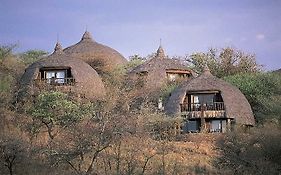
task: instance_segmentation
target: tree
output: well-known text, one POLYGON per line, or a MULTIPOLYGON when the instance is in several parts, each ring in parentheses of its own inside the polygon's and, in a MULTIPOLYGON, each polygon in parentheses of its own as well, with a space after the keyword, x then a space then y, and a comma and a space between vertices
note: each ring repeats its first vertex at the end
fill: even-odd
POLYGON ((147 57, 142 57, 137 54, 130 56, 129 57, 129 62, 128 62, 126 67, 131 68, 133 68, 141 64, 147 60, 147 57))
POLYGON ((227 47, 220 50, 212 48, 207 52, 205 53, 195 53, 189 56, 188 61, 196 72, 202 72, 203 68, 207 65, 213 74, 218 77, 222 77, 226 76, 233 75, 240 73, 253 73, 258 72, 260 71, 262 66, 257 63, 256 60, 255 55, 244 53, 243 51, 235 49, 230 47, 227 47))
POLYGON ((53 139, 57 134, 56 129, 58 129, 57 126, 64 128, 69 126, 80 120, 85 112, 88 112, 84 110, 83 110, 81 105, 69 99, 67 95, 60 92, 52 91, 50 92, 44 92, 42 93, 38 96, 34 105, 29 112, 33 118, 35 123, 35 127, 39 127, 36 129, 40 129, 40 127, 45 126, 47 129, 50 138, 53 139))
POLYGON ((10 44, 12 45, 0 45, 0 71, 4 73, 14 74, 16 76, 17 74, 17 76, 21 75, 21 74, 23 70, 23 66, 19 61, 17 56, 14 52, 14 49, 18 46, 14 44, 10 44))
POLYGON ((9 75, 0 75, 0 100, 1 102, 0 107, 5 107, 9 106, 11 101, 12 101, 13 95, 12 93, 14 89, 15 81, 14 77, 12 75, 8 74, 9 75))
POLYGON ((23 62, 25 65, 29 65, 33 63, 38 60, 44 56, 45 56, 49 53, 48 52, 41 50, 29 50, 25 52, 20 54, 20 58, 23 62))
MULTIPOLYGON (((0 164, 4 165, 8 170, 10 175, 16 174, 15 173, 15 166, 27 160, 28 155, 27 157, 26 147, 27 149, 26 143, 24 143, 21 139, 13 137, 5 136, 1 134, 0 139, 0 164)), ((0 172, 2 171, 1 169, 0 172)))
POLYGON ((11 106, 11 102, 13 99, 14 91, 16 90, 17 86, 17 81, 18 79, 21 75, 23 70, 23 66, 19 61, 14 53, 13 53, 16 46, 17 45, 0 45, 0 99, 1 103, 0 106, 11 106))
POLYGON ((58 165, 62 167, 61 165, 67 165, 71 168, 74 173, 81 175, 87 175, 91 174, 96 171, 95 163, 99 156, 101 152, 108 148, 112 142, 114 137, 114 127, 111 122, 107 119, 93 119, 87 118, 82 121, 77 123, 71 127, 67 128, 64 130, 61 138, 55 138, 53 141, 52 146, 45 151, 51 161, 53 165, 58 165))
POLYGON ((1 63, 10 56, 13 55, 13 50, 18 46, 14 44, 10 44, 12 45, 0 45, 0 63, 1 63))
POLYGON ((275 119, 279 120, 281 122, 280 110, 281 103, 280 98, 281 100, 281 78, 278 74, 270 73, 259 73, 255 74, 253 73, 251 74, 239 74, 231 76, 225 77, 224 79, 239 88, 246 97, 251 105, 252 108, 258 122, 262 122, 268 119, 270 120, 275 119))

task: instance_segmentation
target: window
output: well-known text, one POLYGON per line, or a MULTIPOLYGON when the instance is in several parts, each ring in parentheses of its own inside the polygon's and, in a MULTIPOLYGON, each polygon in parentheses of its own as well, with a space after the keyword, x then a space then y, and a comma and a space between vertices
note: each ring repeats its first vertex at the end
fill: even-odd
POLYGON ((226 120, 213 120, 212 119, 211 124, 210 132, 221 132, 225 130, 226 126, 226 120))
POLYGON ((180 81, 187 78, 191 76, 191 72, 186 70, 174 69, 166 69, 166 75, 168 80, 171 81, 176 81, 180 80, 180 81))
POLYGON ((40 76, 40 81, 44 81, 46 83, 54 85, 66 85, 70 84, 74 82, 74 80, 71 73, 71 69, 67 67, 57 67, 49 68, 45 67, 40 69, 39 78, 40 76))
POLYGON ((199 132, 200 128, 200 121, 198 120, 187 120, 184 125, 183 127, 183 131, 186 132, 190 133, 199 132))
POLYGON ((189 77, 189 75, 187 74, 180 73, 174 72, 176 73, 169 72, 165 73, 167 74, 167 77, 169 81, 175 81, 183 79, 187 77, 189 77))
POLYGON ((54 71, 47 71, 45 72, 46 76, 45 74, 48 83, 57 83, 61 84, 65 83, 66 73, 66 71, 64 70, 58 70, 54 71))
POLYGON ((220 92, 215 90, 213 91, 205 91, 191 92, 187 92, 186 96, 182 104, 181 105, 181 110, 184 111, 192 111, 211 110, 224 110, 224 105, 222 97, 220 92))
POLYGON ((214 94, 198 94, 194 95, 191 95, 191 96, 193 103, 206 104, 215 102, 214 101, 214 94))
POLYGON ((171 81, 176 81, 177 75, 178 74, 172 74, 168 73, 167 76, 168 76, 168 80, 171 81))
POLYGON ((137 73, 140 77, 147 76, 148 74, 148 72, 146 71, 142 71, 137 73))

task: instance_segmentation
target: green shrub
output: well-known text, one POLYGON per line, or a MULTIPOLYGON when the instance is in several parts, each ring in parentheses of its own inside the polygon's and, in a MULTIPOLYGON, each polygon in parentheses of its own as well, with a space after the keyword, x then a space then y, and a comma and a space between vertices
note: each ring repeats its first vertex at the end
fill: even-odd
POLYGON ((280 109, 281 103, 281 76, 273 73, 258 73, 254 74, 240 74, 232 76, 225 77, 224 79, 239 88, 246 97, 252 107, 254 113, 258 122, 263 122, 266 120, 279 119, 277 120, 281 121, 281 107, 280 109))

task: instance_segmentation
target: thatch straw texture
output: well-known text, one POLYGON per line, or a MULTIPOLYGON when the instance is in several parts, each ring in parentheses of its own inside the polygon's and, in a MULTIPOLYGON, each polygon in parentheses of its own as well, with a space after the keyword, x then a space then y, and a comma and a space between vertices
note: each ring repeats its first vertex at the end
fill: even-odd
POLYGON ((105 89, 103 83, 101 79, 95 70, 86 63, 78 59, 69 56, 63 53, 61 46, 57 43, 54 53, 34 63, 27 68, 21 79, 20 83, 21 87, 27 87, 32 91, 34 87, 34 80, 38 79, 39 71, 42 68, 51 68, 66 67, 71 69, 71 73, 75 81, 74 85, 71 87, 71 91, 80 95, 84 96, 89 99, 99 99, 104 97, 105 93, 105 89))
POLYGON ((140 65, 136 67, 129 72, 129 77, 135 78, 141 74, 145 74, 145 86, 148 90, 150 88, 155 89, 159 88, 164 85, 167 81, 167 70, 179 70, 186 71, 190 72, 190 76, 192 74, 190 69, 189 69, 184 65, 177 60, 170 59, 166 57, 163 48, 160 46, 157 51, 156 56, 140 65))
POLYGON ((212 75, 208 69, 199 76, 191 80, 185 82, 178 87, 171 95, 165 107, 165 112, 170 115, 180 115, 180 104, 182 104, 186 94, 189 91, 204 91, 215 90, 220 91, 224 102, 226 114, 226 118, 234 118, 235 122, 243 125, 254 125, 255 121, 251 107, 247 100, 240 90, 232 85, 212 75))
POLYGON ((120 53, 113 49, 109 47, 99 43, 93 40, 90 33, 87 30, 83 35, 81 41, 76 44, 75 44, 64 49, 64 52, 69 55, 73 57, 78 58, 84 61, 90 65, 92 67, 99 73, 105 73, 113 71, 115 68, 126 63, 127 61, 120 53))

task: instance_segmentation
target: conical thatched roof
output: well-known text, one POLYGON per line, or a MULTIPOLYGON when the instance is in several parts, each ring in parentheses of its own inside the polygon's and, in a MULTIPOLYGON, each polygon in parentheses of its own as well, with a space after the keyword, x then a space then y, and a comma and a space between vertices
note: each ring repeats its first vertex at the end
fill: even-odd
POLYGON ((145 72, 146 74, 146 85, 155 88, 160 87, 164 84, 163 83, 167 82, 167 71, 170 70, 177 70, 186 71, 190 73, 191 76, 191 70, 177 60, 170 59, 165 56, 165 54, 164 49, 160 45, 157 51, 156 56, 140 65, 136 67, 129 72, 129 76, 140 74, 145 72))
POLYGON ((163 48, 161 47, 163 46, 159 46, 155 57, 149 60, 138 66, 131 71, 132 73, 136 73, 145 71, 150 72, 158 71, 165 72, 165 70, 172 69, 186 70, 190 71, 188 68, 177 60, 170 59, 165 56, 165 53, 163 48))
POLYGON ((210 73, 209 69, 205 69, 203 73, 199 76, 191 80, 185 82, 174 91, 171 95, 165 107, 166 113, 170 115, 178 115, 180 112, 180 105, 183 101, 187 92, 190 91, 208 91, 213 90, 220 91, 224 102, 226 114, 227 118, 231 118, 235 119, 236 123, 248 125, 254 125, 255 121, 251 107, 247 100, 240 90, 232 85, 214 76, 210 73))
POLYGON ((94 41, 91 35, 87 30, 83 35, 81 40, 76 44, 75 44, 64 49, 64 52, 67 54, 80 59, 84 61, 94 68, 98 73, 104 73, 109 72, 113 70, 119 65, 125 64, 127 61, 120 53, 113 49, 109 47, 94 41))
POLYGON ((31 90, 29 93, 33 91, 35 87, 33 82, 37 79, 40 79, 39 72, 41 68, 67 68, 71 70, 72 77, 76 80, 73 86, 71 86, 71 91, 80 95, 84 96, 89 99, 99 99, 105 96, 105 89, 100 77, 94 69, 84 62, 78 59, 69 56, 64 53, 60 44, 57 42, 54 52, 50 55, 34 63, 27 68, 21 79, 20 83, 21 87, 31 90))

